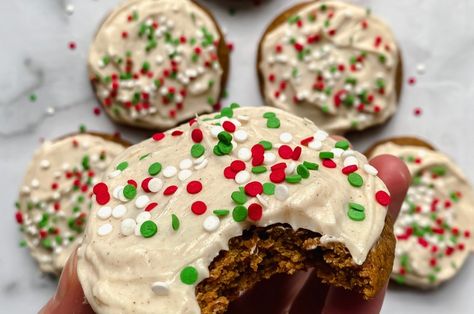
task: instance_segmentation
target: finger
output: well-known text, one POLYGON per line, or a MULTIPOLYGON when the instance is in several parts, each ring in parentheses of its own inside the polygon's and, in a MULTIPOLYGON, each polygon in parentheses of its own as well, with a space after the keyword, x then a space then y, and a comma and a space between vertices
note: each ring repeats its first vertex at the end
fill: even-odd
POLYGON ((329 285, 321 283, 319 279, 313 270, 309 270, 310 274, 303 287, 295 298, 290 310, 289 314, 308 314, 321 313, 323 307, 325 303, 326 297, 329 290, 329 285))
POLYGON ((40 310, 39 314, 58 314, 62 313, 85 314, 92 314, 94 313, 91 307, 85 301, 84 294, 77 275, 77 255, 75 250, 69 258, 67 263, 62 272, 57 290, 55 294, 44 307, 40 310))
MULTIPOLYGON (((370 164, 378 170, 378 175, 384 182, 390 193, 392 201, 389 207, 388 212, 392 217, 394 221, 398 215, 401 206, 411 181, 411 177, 407 166, 397 157, 390 155, 380 155, 371 160, 370 164)), ((324 308, 322 313, 365 313, 369 314, 374 313, 379 313, 383 303, 386 287, 379 292, 375 297, 369 300, 364 300, 358 293, 340 288, 331 287, 329 290, 324 308)))

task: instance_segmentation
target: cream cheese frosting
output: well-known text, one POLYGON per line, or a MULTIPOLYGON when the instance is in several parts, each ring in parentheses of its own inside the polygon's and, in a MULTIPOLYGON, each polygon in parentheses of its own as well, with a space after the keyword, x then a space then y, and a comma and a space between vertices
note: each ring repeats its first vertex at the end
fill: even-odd
POLYGON ((224 71, 219 59, 218 48, 223 42, 219 30, 212 17, 197 4, 187 0, 129 0, 117 7, 102 24, 90 48, 89 61, 89 69, 97 96, 108 114, 116 121, 130 125, 154 129, 168 128, 193 117, 197 113, 211 112, 218 103, 223 86, 221 86, 224 71))
POLYGON ((474 229, 474 196, 472 188, 459 168, 447 156, 440 152, 417 146, 402 146, 389 142, 379 146, 374 150, 373 155, 386 154, 392 154, 401 158, 406 162, 412 175, 413 180, 394 228, 397 243, 392 278, 399 282, 424 288, 434 287, 450 279, 459 271, 474 247, 473 233, 474 229))
POLYGON ((271 107, 240 108, 235 103, 217 114, 201 116, 165 133, 157 133, 151 138, 131 147, 117 157, 108 170, 109 176, 94 187, 92 218, 88 222, 84 241, 78 253, 78 274, 87 299, 97 313, 200 313, 195 296, 195 286, 209 275, 208 266, 221 250, 228 250, 228 239, 242 234, 243 230, 253 225, 268 226, 277 223, 288 223, 295 229, 303 228, 320 233, 329 241, 341 242, 347 247, 355 264, 362 264, 383 229, 390 197, 384 184, 376 175, 377 171, 362 154, 351 149, 346 141, 336 141, 310 121, 271 107), (127 162, 130 166, 117 176, 113 175, 116 164, 127 162), (98 214, 106 208, 111 208, 113 214, 105 217, 98 214))
POLYGON ((392 32, 381 20, 371 15, 369 10, 341 1, 312 1, 301 7, 285 21, 268 31, 264 36, 260 44, 258 69, 261 77, 261 87, 266 103, 301 116, 310 118, 320 127, 329 132, 341 133, 351 129, 360 130, 386 121, 396 110, 397 92, 396 88, 397 70, 399 66, 399 52, 392 32))
POLYGON ((24 236, 24 242, 29 248, 33 256, 37 261, 42 272, 59 274, 66 262, 68 257, 81 241, 83 231, 91 203, 89 195, 93 186, 109 164, 125 148, 121 145, 98 136, 87 134, 79 134, 70 136, 57 140, 44 142, 35 153, 24 178, 17 206, 16 219, 24 236))

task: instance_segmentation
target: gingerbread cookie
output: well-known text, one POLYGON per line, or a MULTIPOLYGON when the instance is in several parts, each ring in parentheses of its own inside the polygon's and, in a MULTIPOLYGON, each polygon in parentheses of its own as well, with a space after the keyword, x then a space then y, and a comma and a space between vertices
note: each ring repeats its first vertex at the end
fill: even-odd
POLYGON ((366 298, 372 297, 386 284, 392 268, 394 241, 391 223, 385 220, 390 197, 383 182, 376 176, 377 172, 362 154, 352 150, 347 141, 336 141, 310 121, 271 107, 238 108, 234 105, 216 114, 202 116, 164 133, 157 133, 147 140, 128 149, 117 158, 107 172, 115 174, 114 164, 128 163, 129 167, 118 175, 108 176, 94 187, 94 203, 83 244, 78 252, 78 274, 87 299, 97 313, 151 313, 223 313, 230 302, 257 282, 277 273, 291 273, 307 267, 314 267, 322 281, 359 292, 366 298))
POLYGON ((343 133, 350 130, 361 130, 384 122, 395 113, 397 100, 401 87, 402 70, 399 50, 391 30, 379 19, 373 16, 367 9, 341 1, 329 1, 304 2, 293 7, 280 14, 269 26, 262 37, 258 51, 257 66, 261 92, 267 104, 312 120, 320 127, 331 133, 343 133))
MULTIPOLYGON (((42 272, 56 274, 60 274, 70 254, 82 240, 82 235, 91 204, 90 195, 93 186, 101 177, 105 170, 116 156, 130 144, 105 134, 95 133, 84 133, 72 135, 53 141, 45 141, 35 153, 26 173, 17 204, 16 220, 24 237, 24 243, 29 247, 32 255, 37 261, 42 272)), ((123 170, 127 165, 114 165, 119 169, 123 170)))
POLYGON ((368 151, 368 156, 373 156, 381 154, 392 154, 399 157, 406 162, 412 175, 413 180, 394 228, 395 235, 397 239, 396 254, 392 277, 397 282, 423 288, 433 288, 453 277, 460 269, 474 248, 474 242, 472 234, 474 230, 474 195, 472 188, 459 168, 444 154, 436 150, 429 144, 415 138, 394 138, 378 143, 368 151))
POLYGON ((214 106, 218 105, 225 86, 229 64, 229 53, 222 32, 211 13, 193 1, 185 0, 133 0, 126 1, 115 9, 102 24, 90 48, 89 61, 89 71, 92 84, 99 100, 103 105, 107 113, 115 122, 150 129, 165 129, 192 118, 197 114, 213 111, 214 106))

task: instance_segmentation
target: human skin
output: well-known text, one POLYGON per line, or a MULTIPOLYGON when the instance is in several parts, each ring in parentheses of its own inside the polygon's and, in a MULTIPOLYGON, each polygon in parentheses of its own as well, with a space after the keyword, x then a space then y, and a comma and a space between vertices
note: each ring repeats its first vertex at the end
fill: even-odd
MULTIPOLYGON (((343 313, 349 313, 353 314, 362 313, 366 314, 379 313, 383 303, 386 289, 382 289, 375 297, 369 300, 364 300, 358 293, 322 284, 311 271, 297 273, 292 276, 283 275, 275 276, 270 279, 259 284, 236 301, 231 304, 228 313, 232 314, 242 313, 251 314, 255 313, 290 314, 328 313, 332 314, 343 313)), ((61 275, 57 291, 45 306, 40 310, 39 314, 57 314, 62 313, 85 314, 94 313, 92 309, 85 301, 85 297, 76 272, 77 264, 77 256, 75 251, 69 259, 61 275)), ((408 168, 399 158, 391 155, 379 155, 369 162, 379 171, 378 175, 384 182, 390 192, 392 201, 388 213, 395 221, 411 180, 408 168)))

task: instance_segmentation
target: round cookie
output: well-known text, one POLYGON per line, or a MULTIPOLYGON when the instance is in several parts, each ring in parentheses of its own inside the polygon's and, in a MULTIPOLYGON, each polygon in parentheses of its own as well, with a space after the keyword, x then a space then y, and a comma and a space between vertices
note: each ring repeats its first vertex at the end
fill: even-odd
POLYGON ((459 271, 474 247, 473 233, 474 229, 474 194, 470 185, 458 167, 444 154, 435 150, 431 145, 419 139, 407 137, 389 139, 378 143, 368 151, 368 157, 383 154, 392 154, 401 158, 406 162, 412 175, 413 179, 400 213, 393 229, 397 238, 396 254, 392 277, 397 282, 422 288, 433 288, 453 277, 459 271))
POLYGON ((83 244, 78 252, 78 273, 86 298, 97 313, 148 313, 152 312, 175 313, 224 313, 229 303, 259 281, 278 273, 290 273, 313 266, 322 281, 359 292, 366 298, 373 297, 388 280, 392 266, 395 241, 391 223, 386 215, 390 197, 383 182, 376 176, 377 172, 362 154, 350 149, 346 141, 335 141, 310 121, 271 107, 240 108, 235 104, 217 114, 201 116, 165 133, 157 133, 147 140, 130 148, 117 157, 114 163, 127 162, 130 166, 119 175, 97 184, 94 203, 83 244), (96 217, 105 208, 127 208, 123 217, 96 217), (105 195, 113 196, 107 202, 103 200, 105 195))
POLYGON ((109 116, 118 123, 150 129, 166 129, 193 118, 197 114, 209 112, 218 104, 225 87, 229 65, 229 52, 222 33, 212 14, 194 1, 184 0, 129 0, 118 6, 105 20, 98 31, 90 49, 88 64, 90 79, 97 96, 109 116))
POLYGON ((371 15, 369 10, 345 2, 328 0, 304 2, 291 7, 273 20, 266 30, 260 42, 257 59, 257 69, 261 92, 267 104, 310 119, 323 129, 331 133, 343 133, 350 130, 361 130, 384 122, 395 113, 398 95, 401 91, 402 69, 400 54, 394 37, 390 29, 379 19, 371 15))
POLYGON ((32 255, 37 261, 42 272, 59 275, 63 268, 70 254, 82 240, 82 233, 88 216, 91 203, 90 198, 92 187, 99 179, 114 158, 131 144, 110 135, 98 133, 80 133, 66 136, 57 140, 44 142, 34 154, 24 178, 18 201, 15 217, 24 236, 24 243, 29 247, 32 255))

